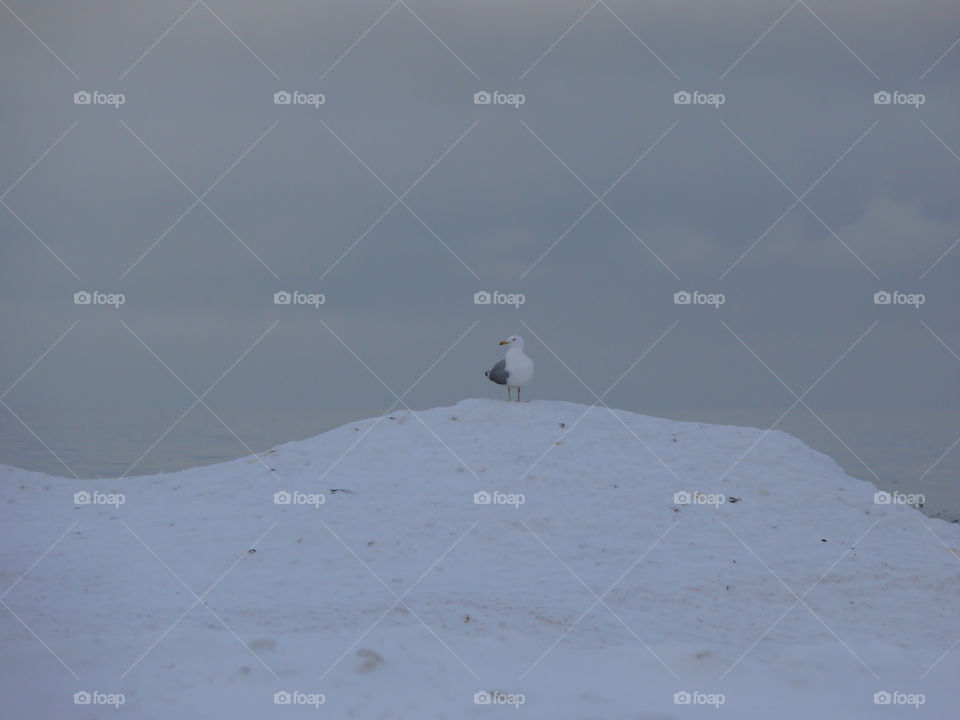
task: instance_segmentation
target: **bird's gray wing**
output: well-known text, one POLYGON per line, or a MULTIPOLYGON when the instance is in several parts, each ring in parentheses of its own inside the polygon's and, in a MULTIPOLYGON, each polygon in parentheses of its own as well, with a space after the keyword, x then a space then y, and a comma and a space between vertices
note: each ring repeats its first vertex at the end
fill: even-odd
POLYGON ((501 385, 507 384, 508 374, 506 367, 505 359, 502 359, 496 363, 491 370, 485 373, 490 380, 501 385))

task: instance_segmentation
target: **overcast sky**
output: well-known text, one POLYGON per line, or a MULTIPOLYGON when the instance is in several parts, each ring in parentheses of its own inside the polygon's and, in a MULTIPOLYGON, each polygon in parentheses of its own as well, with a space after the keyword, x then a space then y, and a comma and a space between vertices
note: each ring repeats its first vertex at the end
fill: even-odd
MULTIPOLYGON (((402 401, 416 409, 503 394, 480 374, 500 356, 497 340, 522 334, 538 371, 525 396, 593 403, 600 394, 613 407, 672 417, 769 426, 802 397, 780 424, 829 452, 858 477, 911 480, 942 458, 927 477, 956 489, 960 450, 960 331, 958 327, 960 190, 960 11, 955 2, 622 2, 317 2, 32 3, 10 0, 0 11, 0 198, 1 383, 7 421, 115 408, 170 423, 196 399, 173 374, 200 396, 229 369, 204 401, 228 419, 232 410, 264 408, 361 418, 387 408, 442 357, 402 401), (74 292, 123 293, 121 308, 74 304, 74 292), (322 307, 275 305, 274 292, 323 293, 322 307), (473 303, 480 290, 524 294, 520 308, 473 303), (724 294, 721 307, 674 304, 677 291, 724 294), (879 291, 923 294, 923 306, 874 304, 879 291), (523 94, 522 106, 473 103, 480 91, 523 94), (273 103, 279 91, 323 94, 323 105, 273 103), (74 103, 81 91, 123 95, 123 105, 74 103), (722 105, 674 103, 682 91, 724 95, 722 105), (874 102, 881 91, 899 93, 889 105, 874 102)), ((20 441, 40 444, 16 420, 20 441)), ((66 440, 37 433, 53 449, 66 440)))

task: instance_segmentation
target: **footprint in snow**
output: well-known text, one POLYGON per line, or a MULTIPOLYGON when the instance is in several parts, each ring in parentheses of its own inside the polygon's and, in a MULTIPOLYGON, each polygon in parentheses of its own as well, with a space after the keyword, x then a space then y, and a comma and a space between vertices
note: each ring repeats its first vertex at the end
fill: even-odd
POLYGON ((364 648, 362 648, 357 651, 357 656, 361 658, 362 662, 358 668, 358 672, 363 673, 370 672, 385 661, 383 659, 379 654, 372 650, 364 648))

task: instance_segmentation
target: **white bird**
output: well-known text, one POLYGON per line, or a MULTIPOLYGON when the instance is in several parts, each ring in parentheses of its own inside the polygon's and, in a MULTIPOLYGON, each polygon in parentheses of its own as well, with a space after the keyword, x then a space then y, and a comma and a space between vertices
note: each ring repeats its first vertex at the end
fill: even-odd
POLYGON ((504 359, 497 362, 485 375, 492 381, 501 385, 507 385, 508 391, 508 400, 511 400, 511 388, 517 388, 517 402, 520 402, 520 388, 532 379, 534 375, 534 363, 523 351, 524 344, 522 338, 517 335, 513 335, 498 344, 502 346, 508 345, 504 359))

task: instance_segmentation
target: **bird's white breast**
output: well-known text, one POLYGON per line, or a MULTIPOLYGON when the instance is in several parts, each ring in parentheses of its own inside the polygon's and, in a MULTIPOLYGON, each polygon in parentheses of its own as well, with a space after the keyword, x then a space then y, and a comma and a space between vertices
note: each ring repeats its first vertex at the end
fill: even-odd
POLYGON ((508 381, 508 385, 512 387, 519 387, 530 381, 533 377, 534 373, 534 368, 533 361, 520 350, 516 349, 510 349, 505 354, 507 369, 509 374, 508 381))

